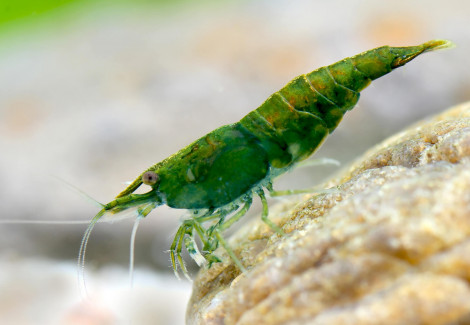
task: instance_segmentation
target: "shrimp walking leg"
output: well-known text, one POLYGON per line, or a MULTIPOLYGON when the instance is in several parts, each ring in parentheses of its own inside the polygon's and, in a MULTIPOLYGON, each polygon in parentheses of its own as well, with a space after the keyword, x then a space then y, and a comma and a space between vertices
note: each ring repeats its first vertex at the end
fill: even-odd
POLYGON ((191 234, 190 236, 187 232, 185 239, 184 237, 184 243, 185 247, 189 254, 192 259, 197 263, 199 267, 202 267, 206 262, 206 260, 199 250, 196 242, 194 234, 192 232, 195 227, 194 228, 190 230, 191 234))
POLYGON ((270 198, 271 197, 275 197, 292 195, 303 194, 312 194, 316 195, 325 194, 337 191, 339 189, 336 187, 334 187, 326 189, 320 186, 304 189, 291 190, 287 190, 273 191, 275 190, 269 191, 270 198))
POLYGON ((242 264, 237 259, 233 259, 235 255, 224 239, 222 243, 218 238, 222 238, 220 232, 226 229, 232 225, 244 216, 251 206, 252 202, 251 196, 248 196, 245 200, 245 205, 226 221, 225 222, 225 217, 236 209, 233 208, 229 209, 225 214, 220 216, 219 222, 209 228, 206 233, 206 237, 208 239, 204 247, 205 257, 207 259, 209 267, 215 262, 220 262, 220 259, 212 253, 217 249, 220 242, 224 248, 232 259, 237 265, 242 264))
POLYGON ((317 158, 313 159, 308 159, 300 162, 296 164, 294 168, 296 169, 298 168, 311 167, 325 165, 331 165, 340 166, 340 162, 337 160, 329 158, 317 158))
POLYGON ((252 200, 251 195, 246 201, 244 206, 234 215, 228 220, 220 224, 217 228, 220 232, 228 228, 243 217, 247 212, 251 206, 252 202, 252 200))
POLYGON ((224 248, 232 260, 242 272, 247 272, 246 268, 243 265, 229 245, 225 240, 221 234, 218 229, 215 229, 213 234, 224 248))
POLYGON ((186 231, 187 226, 188 225, 184 224, 179 227, 172 244, 170 248, 170 254, 171 262, 174 273, 177 278, 179 278, 178 271, 178 264, 186 278, 190 279, 189 275, 184 262, 181 256, 183 241, 186 231))
POLYGON ((268 218, 269 211, 267 201, 263 190, 261 188, 257 193, 259 196, 261 200, 263 207, 262 215, 261 217, 262 221, 268 225, 269 227, 282 236, 285 235, 284 231, 278 226, 268 218))

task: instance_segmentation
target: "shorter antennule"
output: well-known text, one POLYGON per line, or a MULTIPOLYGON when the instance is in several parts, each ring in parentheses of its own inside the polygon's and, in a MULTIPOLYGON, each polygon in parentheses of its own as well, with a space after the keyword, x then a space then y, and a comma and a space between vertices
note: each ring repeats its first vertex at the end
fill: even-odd
POLYGON ((61 178, 55 175, 52 175, 55 179, 61 182, 71 189, 73 191, 77 193, 95 205, 100 208, 104 208, 106 206, 105 205, 101 203, 82 190, 76 186, 61 178))

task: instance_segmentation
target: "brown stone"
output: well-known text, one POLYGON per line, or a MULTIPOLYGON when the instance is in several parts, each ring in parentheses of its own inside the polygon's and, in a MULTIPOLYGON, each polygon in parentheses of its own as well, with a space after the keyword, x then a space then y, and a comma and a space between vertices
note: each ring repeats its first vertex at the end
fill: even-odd
POLYGON ((420 123, 372 148, 360 159, 326 184, 334 190, 312 196, 295 208, 295 202, 271 207, 270 218, 279 224, 287 234, 282 237, 272 231, 258 219, 249 223, 234 235, 230 242, 234 250, 248 270, 243 275, 222 249, 217 252, 224 262, 200 271, 194 283, 193 294, 187 311, 187 322, 192 324, 470 324, 470 103, 465 103, 431 119, 420 123))

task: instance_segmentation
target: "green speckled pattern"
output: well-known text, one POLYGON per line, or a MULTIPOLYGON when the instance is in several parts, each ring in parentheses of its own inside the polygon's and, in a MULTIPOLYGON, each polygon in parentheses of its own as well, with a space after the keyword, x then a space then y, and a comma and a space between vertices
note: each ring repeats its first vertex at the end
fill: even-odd
MULTIPOLYGON (((370 50, 295 78, 279 91, 273 94, 255 110, 246 115, 239 122, 221 127, 211 132, 170 157, 148 169, 159 175, 160 181, 152 186, 157 198, 171 207, 184 209, 217 208, 228 204, 245 194, 249 194, 270 175, 270 170, 278 168, 287 169, 294 164, 310 156, 337 126, 346 112, 354 107, 359 98, 359 92, 376 79, 403 65, 422 53, 436 49, 448 47, 453 44, 447 41, 435 40, 418 46, 404 47, 394 47, 384 46, 370 50)), ((134 206, 135 198, 123 199, 142 184, 140 175, 120 196, 119 209, 134 206)))

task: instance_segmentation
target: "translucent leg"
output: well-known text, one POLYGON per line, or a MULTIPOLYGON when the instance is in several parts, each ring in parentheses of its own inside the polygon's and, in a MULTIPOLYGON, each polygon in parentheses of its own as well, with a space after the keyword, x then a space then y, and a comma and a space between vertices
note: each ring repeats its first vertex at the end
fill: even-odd
POLYGON ((225 240, 220 233, 218 229, 215 229, 213 233, 224 248, 233 261, 244 274, 247 270, 246 269, 238 258, 235 254, 234 252, 225 240))
MULTIPOLYGON (((273 191, 272 184, 268 184, 267 188, 271 197, 283 196, 300 194, 315 193, 321 194, 324 193, 328 193, 332 189, 325 189, 318 186, 310 188, 304 189, 289 190, 273 191)), ((298 163, 293 168, 300 168, 316 166, 323 165, 331 164, 333 165, 340 166, 339 161, 333 159, 327 158, 319 158, 315 159, 308 159, 298 163)))
POLYGON ((186 234, 186 236, 184 240, 184 245, 190 256, 198 265, 200 267, 201 267, 206 263, 206 259, 204 257, 200 252, 195 241, 193 234, 189 235, 190 234, 186 234))
POLYGON ((278 226, 274 223, 268 218, 268 206, 266 198, 263 190, 261 188, 257 193, 259 196, 261 200, 263 207, 262 215, 261 218, 263 222, 267 224, 267 225, 281 236, 285 235, 284 231, 278 226))
POLYGON ((176 276, 178 277, 178 265, 185 277, 190 279, 188 274, 187 269, 181 256, 182 247, 184 245, 192 259, 200 266, 209 263, 209 267, 216 262, 220 262, 219 258, 212 254, 217 248, 221 244, 235 263, 241 270, 245 270, 241 263, 223 238, 221 232, 228 228, 245 215, 252 203, 252 198, 248 197, 245 201, 244 206, 226 221, 225 217, 240 207, 235 205, 223 210, 213 211, 209 211, 204 215, 195 217, 184 221, 182 225, 179 227, 171 246, 170 253, 172 266, 176 276), (194 229, 200 238, 203 245, 203 253, 199 251, 194 235, 194 229), (216 220, 220 220, 207 229, 202 226, 202 223, 216 220))
POLYGON ((291 195, 302 194, 323 194, 330 193, 336 191, 337 191, 337 187, 333 187, 328 189, 325 189, 319 186, 314 187, 306 189, 288 190, 275 191, 272 186, 272 184, 269 184, 265 187, 268 189, 270 197, 274 197, 291 195))
POLYGON ((197 220, 193 220, 194 229, 195 229, 200 238, 203 245, 204 246, 205 246, 207 242, 206 231, 202 226, 197 220))
POLYGON ((209 211, 205 214, 191 219, 185 220, 176 232, 175 237, 170 248, 170 256, 173 270, 176 276, 179 278, 178 269, 179 267, 186 278, 190 279, 187 269, 181 255, 182 249, 184 245, 192 259, 200 266, 204 265, 209 259, 209 263, 217 262, 221 261, 218 258, 211 256, 212 251, 216 249, 219 243, 212 233, 212 230, 218 226, 214 225, 211 229, 207 230, 201 225, 202 223, 216 219, 223 219, 225 215, 230 213, 238 207, 234 207, 225 211, 219 211, 215 213, 213 211, 209 211), (204 248, 209 253, 207 259, 203 255, 198 248, 194 236, 193 229, 195 229, 200 238, 204 248))
POLYGON ((209 263, 209 268, 214 263, 222 261, 218 257, 212 254, 217 248, 219 243, 222 245, 237 266, 244 272, 245 269, 228 244, 223 238, 221 234, 223 230, 228 228, 244 216, 250 207, 252 203, 252 199, 250 195, 250 197, 246 198, 244 206, 231 217, 225 221, 225 216, 230 213, 238 207, 227 210, 226 213, 219 216, 220 220, 219 222, 208 229, 206 233, 208 242, 205 248, 207 252, 205 256, 209 263))
POLYGON ((229 214, 238 209, 238 206, 234 205, 229 208, 225 210, 217 210, 216 212, 212 211, 209 212, 204 215, 192 219, 199 223, 201 223, 209 221, 216 219, 223 219, 229 214))
POLYGON ((191 281, 189 276, 185 265, 183 260, 181 256, 183 241, 185 235, 186 229, 186 225, 184 224, 180 226, 176 234, 170 249, 170 254, 172 267, 175 275, 178 279, 180 278, 178 272, 178 264, 182 271, 186 278, 187 278, 191 281))
POLYGON ((251 206, 252 202, 252 198, 250 196, 245 203, 245 204, 242 209, 241 209, 234 215, 226 221, 220 224, 217 228, 220 231, 227 229, 244 216, 251 206))
POLYGON ((341 165, 339 161, 334 159, 328 158, 317 158, 313 159, 308 159, 300 162, 295 165, 295 168, 300 168, 318 166, 331 164, 332 165, 339 166, 341 165))
POLYGON ((307 188, 309 189, 303 189, 291 190, 269 191, 269 195, 272 197, 284 196, 291 195, 301 194, 305 194, 309 193, 312 194, 316 193, 321 194, 328 191, 322 188, 317 186, 318 187, 307 188))

